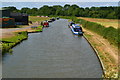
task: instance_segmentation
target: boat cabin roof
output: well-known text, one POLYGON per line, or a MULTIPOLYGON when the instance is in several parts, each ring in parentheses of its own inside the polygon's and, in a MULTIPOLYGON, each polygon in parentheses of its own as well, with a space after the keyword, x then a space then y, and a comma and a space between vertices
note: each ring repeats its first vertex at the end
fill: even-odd
POLYGON ((80 28, 80 26, 79 26, 75 24, 76 25, 72 25, 74 29, 75 28, 80 28))

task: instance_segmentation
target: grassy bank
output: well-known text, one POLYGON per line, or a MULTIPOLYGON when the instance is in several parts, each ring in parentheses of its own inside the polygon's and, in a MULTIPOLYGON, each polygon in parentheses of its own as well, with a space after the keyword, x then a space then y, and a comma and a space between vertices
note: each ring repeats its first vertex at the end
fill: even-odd
POLYGON ((85 34, 87 36, 88 39, 91 43, 97 49, 98 52, 98 55, 99 55, 104 65, 105 68, 105 71, 106 72, 104 76, 104 78, 117 78, 118 77, 118 63, 117 62, 118 62, 118 59, 115 59, 118 58, 117 56, 118 56, 117 52, 110 50, 109 49, 112 49, 113 47, 112 48, 108 48, 112 46, 115 46, 115 48, 117 48, 120 42, 120 40, 118 36, 118 29, 115 28, 111 26, 110 27, 106 27, 98 23, 95 23, 95 22, 90 22, 90 21, 87 21, 82 19, 78 19, 77 21, 81 23, 83 27, 88 30, 87 31, 91 31, 93 33, 93 35, 87 33, 87 32, 85 34), (95 39, 95 37, 98 37, 98 36, 96 36, 96 35, 100 35, 101 37, 96 40, 99 40, 99 41, 96 41, 94 40, 95 39), (106 43, 104 43, 104 41, 102 41, 102 39, 106 39, 106 43), (109 42, 107 45, 107 42, 109 42), (94 34, 96 34, 95 36, 94 34), (115 55, 116 57, 114 57, 115 55), (109 44, 109 43, 111 43, 109 44), (94 35, 94 36, 93 36, 94 35), (106 48, 106 49, 105 49, 106 48), (108 50, 107 49, 108 49, 108 50), (113 52, 114 52, 114 53, 113 52))
POLYGON ((86 29, 84 29, 85 34, 84 34, 90 43, 98 52, 98 54, 104 66, 104 69, 105 75, 102 77, 107 78, 117 78, 118 76, 118 62, 117 64, 114 58, 109 52, 110 50, 108 49, 111 49, 107 47, 111 47, 110 46, 109 42, 108 44, 104 44, 106 43, 102 41, 108 41, 106 40, 102 37, 97 34, 86 29))
POLYGON ((42 32, 42 30, 43 26, 39 26, 36 28, 36 32, 42 32))
POLYGON ((97 23, 93 22, 91 22, 80 19, 79 21, 80 21, 83 27, 96 33, 102 36, 106 39, 112 44, 116 46, 118 46, 119 42, 120 44, 120 39, 118 37, 118 29, 113 28, 112 26, 108 27, 105 27, 97 23))
POLYGON ((116 46, 118 46, 119 43, 120 45, 120 38, 117 36, 120 35, 119 33, 118 35, 118 29, 114 28, 113 26, 107 27, 104 26, 100 24, 93 22, 87 21, 83 19, 78 19, 75 17, 63 17, 61 18, 71 19, 77 23, 79 23, 83 25, 81 26, 96 33, 100 35, 106 39, 112 44, 116 46))
POLYGON ((104 26, 98 23, 94 22, 87 21, 83 19, 78 19, 75 17, 61 17, 64 18, 69 19, 75 21, 77 23, 81 24, 84 29, 82 30, 86 33, 84 33, 87 38, 89 41, 92 46, 93 44, 93 46, 98 52, 98 56, 99 54, 101 61, 102 59, 103 66, 104 64, 105 69, 104 71, 106 72, 104 76, 104 78, 117 78, 118 76, 118 58, 117 60, 118 56, 118 49, 117 49, 120 42, 120 38, 117 36, 120 35, 119 33, 118 35, 118 29, 115 28, 111 26, 109 27, 104 26))
POLYGON ((40 26, 33 28, 32 28, 29 30, 26 31, 29 33, 38 32, 42 32, 43 26, 40 25, 40 26))
MULTIPOLYGON (((33 16, 29 16, 29 21, 32 21, 34 23, 29 25, 32 25, 30 26, 35 26, 37 27, 23 29, 15 30, 13 34, 13 32, 9 33, 6 33, 8 34, 4 36, 6 36, 4 39, 2 35, 2 38, 0 40, 1 41, 0 46, 0 52, 3 54, 7 52, 11 52, 13 50, 11 48, 15 46, 15 45, 19 43, 23 40, 27 39, 27 33, 39 32, 43 32, 42 31, 43 26, 40 25, 40 22, 46 20, 51 19, 48 17, 41 17, 33 16), (11 33, 12 36, 10 36, 11 33), (15 36, 14 34, 15 32, 15 36)), ((31 27, 28 25, 19 25, 15 28, 20 28, 31 27)), ((8 29, 13 29, 11 28, 5 28, 8 29)))
POLYGON ((18 32, 14 34, 16 35, 14 36, 9 38, 5 38, 1 39, 2 43, 1 41, 0 46, 1 48, 0 49, 2 49, 2 54, 6 53, 7 52, 11 52, 12 51, 11 48, 15 46, 15 45, 28 38, 27 32, 18 32))
MULTIPOLYGON (((0 52, 2 52, 2 54, 7 53, 5 52, 10 52, 13 50, 11 48, 18 44, 22 41, 28 38, 27 34, 29 33, 38 32, 42 32, 43 25, 42 27, 40 24, 40 22, 46 20, 50 19, 46 17, 29 16, 29 20, 33 22, 33 23, 36 22, 38 23, 36 24, 31 24, 31 26, 35 26, 37 27, 32 27, 32 28, 28 25, 19 25, 19 28, 29 27, 31 28, 21 29, 15 30, 14 33, 13 32, 9 33, 7 33, 8 35, 9 36, 11 37, 5 37, 4 39, 3 36, 1 40, 0 38, 1 41, 0 46, 0 52), (14 36, 10 36, 9 34, 13 34, 13 35, 14 36)), ((9 29, 8 27, 7 29, 9 29)))

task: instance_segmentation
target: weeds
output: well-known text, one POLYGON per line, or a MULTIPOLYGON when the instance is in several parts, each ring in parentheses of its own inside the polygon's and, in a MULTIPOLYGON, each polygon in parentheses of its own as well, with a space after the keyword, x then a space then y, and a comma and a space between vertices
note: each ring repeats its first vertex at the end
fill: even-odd
POLYGON ((17 44, 21 42, 22 40, 27 39, 28 35, 27 37, 27 32, 19 32, 14 34, 16 34, 16 36, 10 38, 6 38, 2 39, 1 46, 2 46, 1 50, 2 48, 2 54, 7 53, 5 52, 10 52, 11 53, 12 52, 11 48, 15 46, 17 44))

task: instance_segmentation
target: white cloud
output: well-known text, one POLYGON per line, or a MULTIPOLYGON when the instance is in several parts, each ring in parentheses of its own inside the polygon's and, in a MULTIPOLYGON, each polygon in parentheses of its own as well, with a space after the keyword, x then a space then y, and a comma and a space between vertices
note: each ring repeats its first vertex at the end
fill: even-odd
POLYGON ((2 2, 119 2, 119 0, 98 0, 100 1, 96 0, 0 0, 2 2))
POLYGON ((74 4, 79 4, 76 2, 66 2, 65 4, 73 5, 74 4))
POLYGON ((101 5, 104 6, 111 6, 111 4, 104 4, 106 5, 101 5))

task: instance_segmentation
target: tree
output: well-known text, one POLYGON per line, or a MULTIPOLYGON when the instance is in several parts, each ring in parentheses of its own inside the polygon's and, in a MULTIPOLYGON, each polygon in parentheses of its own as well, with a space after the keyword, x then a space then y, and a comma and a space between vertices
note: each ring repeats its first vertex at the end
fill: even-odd
POLYGON ((23 7, 20 11, 22 13, 26 13, 31 9, 27 7, 23 7))
POLYGON ((70 6, 71 5, 68 4, 64 5, 64 9, 67 10, 70 6))
POLYGON ((93 7, 89 8, 89 7, 84 8, 77 6, 79 5, 73 4, 74 5, 65 4, 63 7, 59 5, 50 6, 46 5, 43 5, 45 6, 38 8, 40 9, 36 8, 33 8, 31 9, 27 7, 24 7, 20 10, 19 11, 16 7, 12 6, 6 7, 3 8, 8 9, 13 12, 17 12, 26 13, 30 15, 36 16, 37 15, 42 15, 47 16, 51 15, 62 16, 72 16, 83 17, 87 17, 102 18, 116 19, 119 18, 120 20, 120 14, 119 16, 120 12, 120 7, 118 6, 112 7, 114 6, 105 7, 107 6, 103 7, 93 7))
POLYGON ((15 12, 18 11, 16 7, 12 6, 8 6, 10 7, 4 7, 2 8, 7 9, 10 10, 11 12, 15 12))
POLYGON ((113 12, 109 13, 106 17, 106 18, 111 19, 115 19, 116 18, 115 13, 116 12, 113 12))
POLYGON ((70 6, 74 9, 78 8, 80 7, 75 4, 74 4, 70 6))

